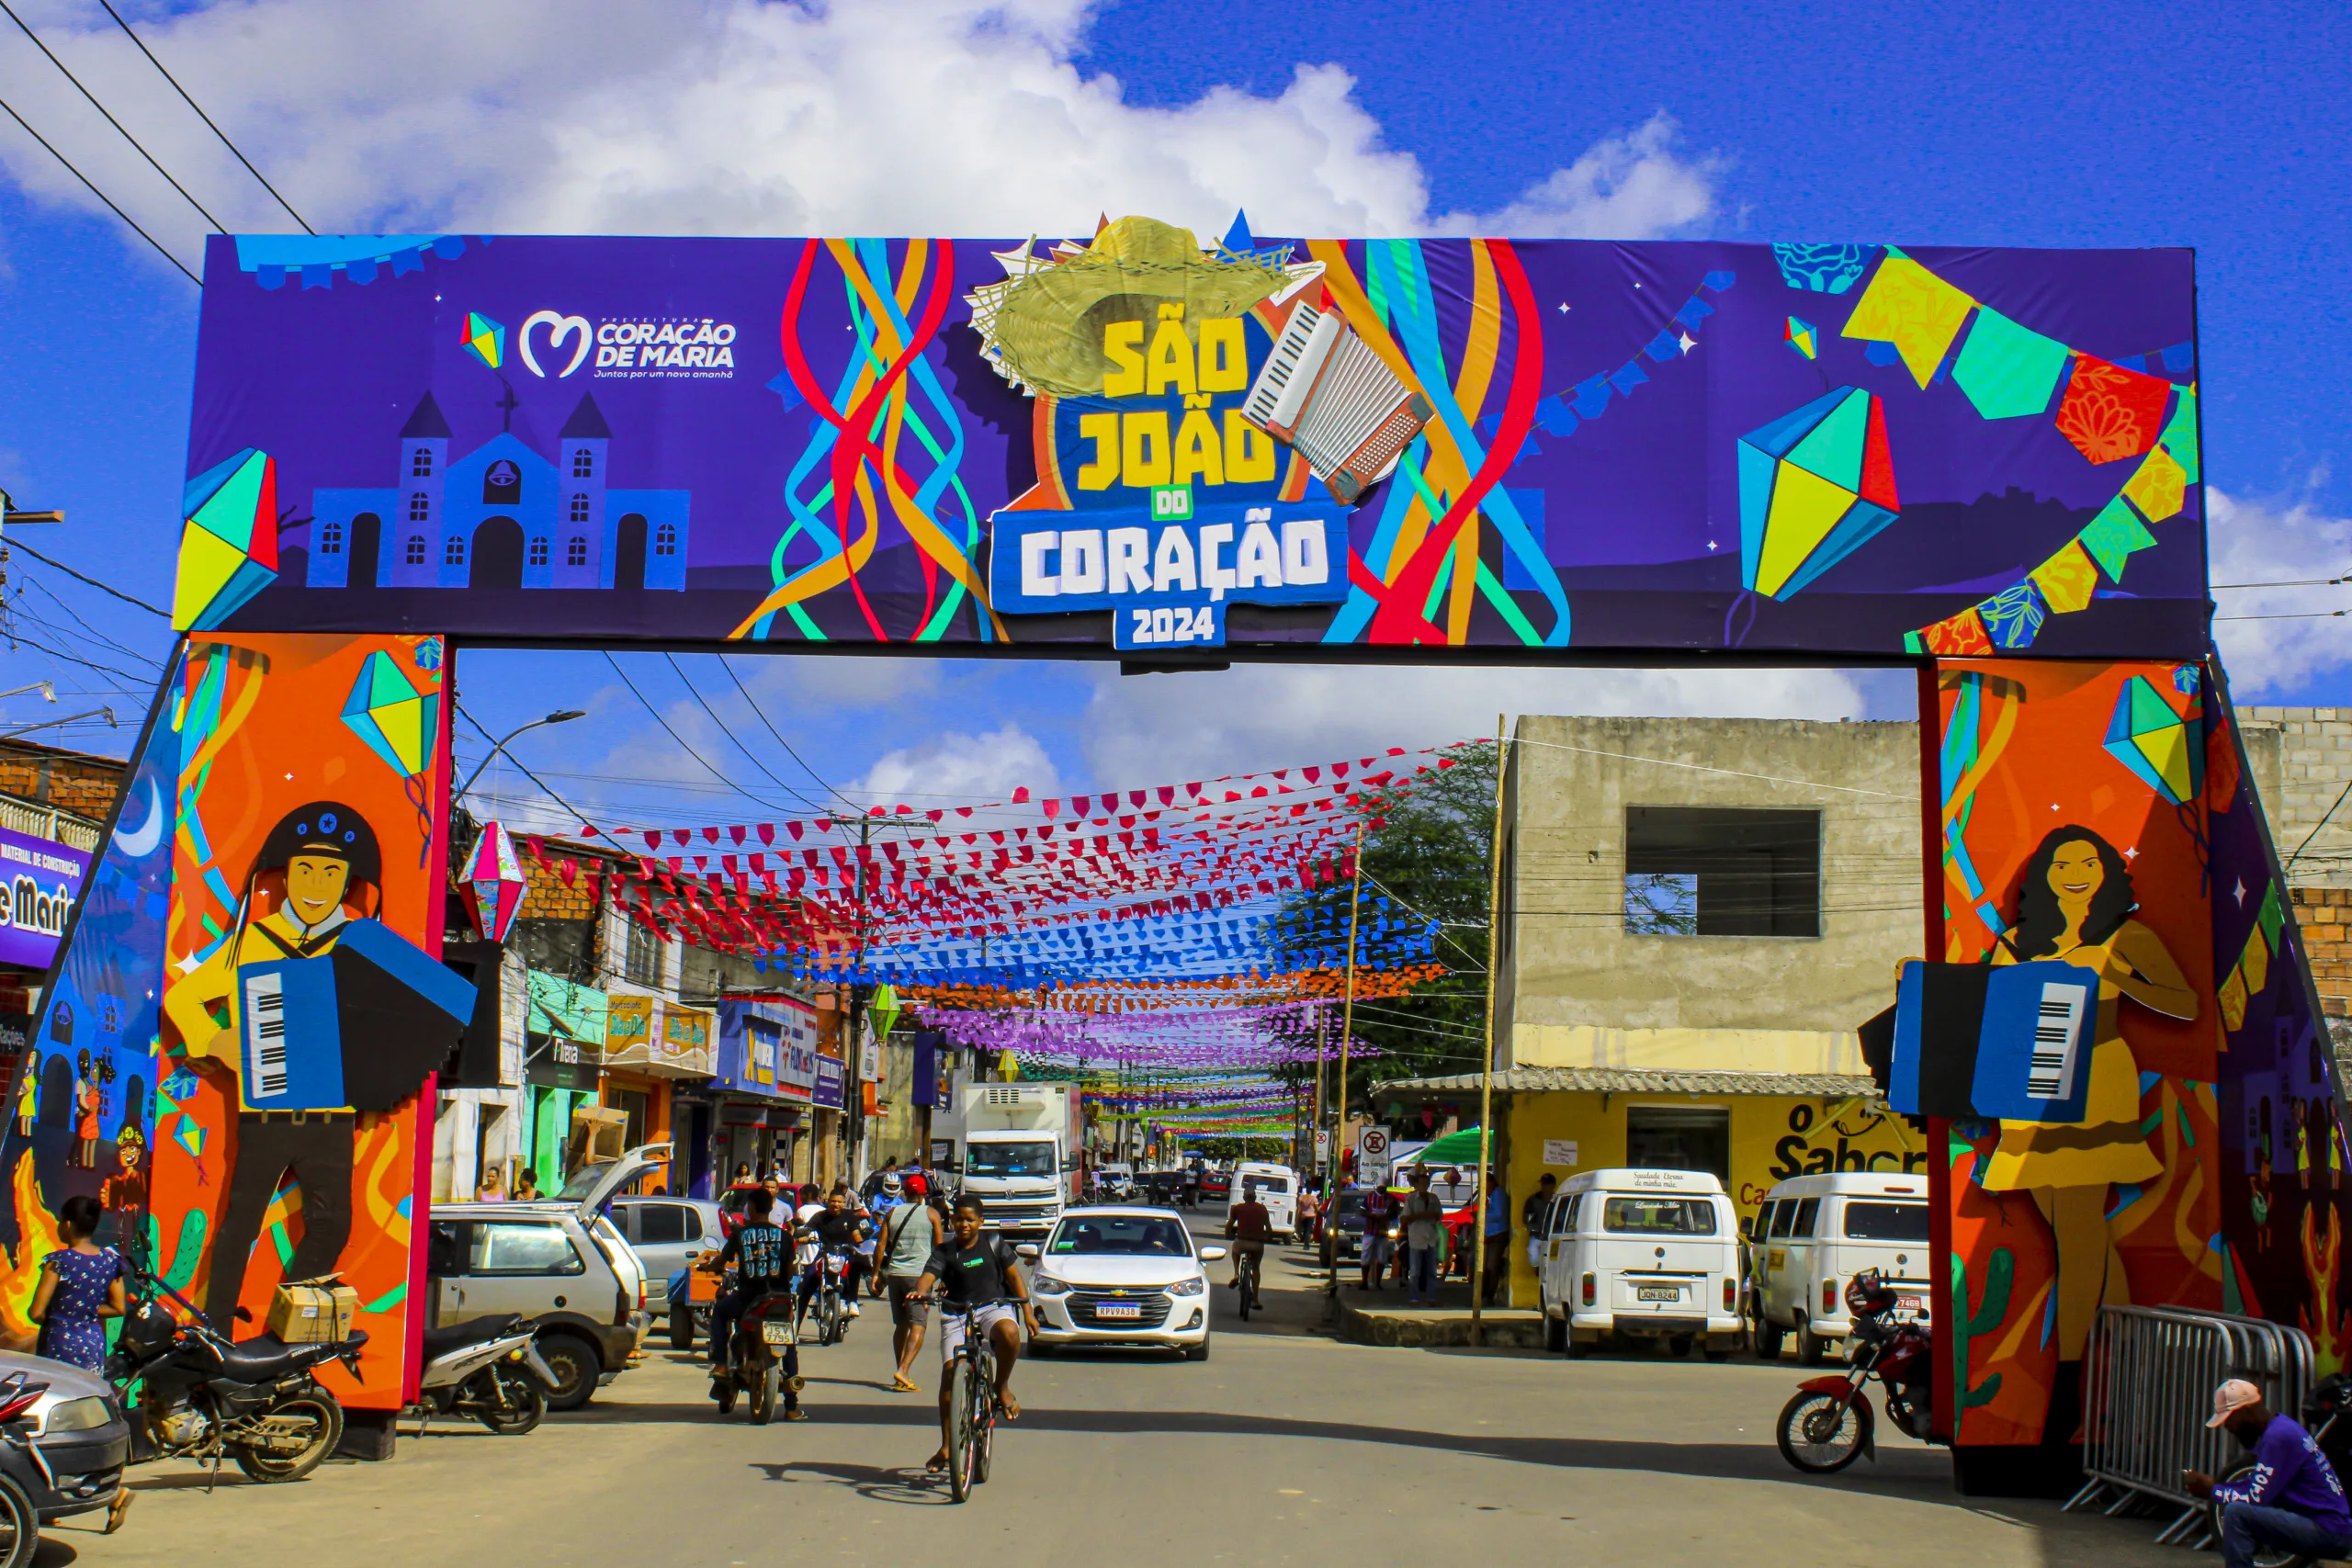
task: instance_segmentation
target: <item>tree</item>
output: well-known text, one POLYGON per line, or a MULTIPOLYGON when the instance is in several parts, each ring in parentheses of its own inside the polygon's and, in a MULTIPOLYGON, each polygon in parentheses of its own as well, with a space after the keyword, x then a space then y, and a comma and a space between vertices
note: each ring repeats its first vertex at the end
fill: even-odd
MULTIPOLYGON (((1450 971, 1407 997, 1358 999, 1353 1034, 1374 1048, 1370 1062, 1358 1055, 1350 1062, 1350 1107, 1361 1110, 1374 1080, 1477 1071, 1482 1055, 1497 748, 1482 740, 1444 749, 1422 773, 1397 782, 1384 795, 1363 840, 1362 893, 1367 903, 1384 893, 1405 917, 1440 922, 1434 954, 1450 971)), ((1283 917, 1309 917, 1344 946, 1352 885, 1344 879, 1290 897, 1283 917)), ((1295 1070, 1311 1084, 1312 1062, 1295 1070)), ((1329 1039, 1336 1058, 1338 1035, 1336 1016, 1329 1039)))

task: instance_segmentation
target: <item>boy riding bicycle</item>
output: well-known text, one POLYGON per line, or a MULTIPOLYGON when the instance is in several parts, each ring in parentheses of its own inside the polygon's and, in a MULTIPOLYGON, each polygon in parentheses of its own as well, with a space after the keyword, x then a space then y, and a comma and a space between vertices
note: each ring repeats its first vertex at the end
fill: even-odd
MULTIPOLYGON (((985 1333, 995 1358, 994 1399, 1006 1420, 1019 1420, 1022 1409, 1009 1389, 1023 1337, 1008 1303, 1017 1305, 1031 1334, 1039 1327, 1013 1245, 1000 1237, 983 1245, 984 1209, 980 1200, 968 1194, 958 1198, 951 1214, 952 1235, 933 1252, 912 1294, 928 1299, 936 1285, 943 1303, 941 1339, 944 1366, 952 1366, 970 1329, 985 1333)), ((928 1472, 944 1471, 948 1465, 956 1378, 943 1374, 939 1404, 943 1445, 925 1465, 928 1472)))
POLYGON ((1245 1254, 1250 1260, 1253 1303, 1257 1294, 1254 1281, 1262 1277, 1263 1247, 1272 1235, 1270 1212, 1257 1198, 1258 1185, 1254 1180, 1244 1180, 1241 1201, 1230 1207, 1224 1235, 1235 1240, 1233 1287, 1239 1288, 1243 1279, 1243 1260, 1245 1254))

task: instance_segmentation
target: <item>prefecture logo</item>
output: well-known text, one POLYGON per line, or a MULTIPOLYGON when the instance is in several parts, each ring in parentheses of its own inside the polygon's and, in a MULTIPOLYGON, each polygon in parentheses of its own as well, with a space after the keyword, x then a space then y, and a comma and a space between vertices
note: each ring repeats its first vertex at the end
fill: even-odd
POLYGON ((527 317, 519 334, 519 354, 526 368, 536 377, 567 378, 586 365, 593 349, 594 369, 601 374, 623 378, 651 374, 674 378, 731 378, 735 367, 732 346, 738 334, 734 324, 701 317, 624 317, 597 319, 543 309, 527 317), (544 363, 538 355, 542 345, 548 356, 544 363))

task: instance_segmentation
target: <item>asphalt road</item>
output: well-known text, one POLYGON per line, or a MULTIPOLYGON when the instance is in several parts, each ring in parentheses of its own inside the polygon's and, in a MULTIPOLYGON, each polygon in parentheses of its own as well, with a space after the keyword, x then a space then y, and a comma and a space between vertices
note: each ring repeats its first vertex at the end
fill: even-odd
POLYGON ((1238 1325, 1218 1264, 1214 1353, 1204 1364, 1101 1353, 1023 1363, 1015 1383, 1027 1415, 999 1432, 994 1479, 961 1507, 919 1469, 935 1444, 936 1363, 927 1346, 920 1395, 890 1395, 887 1314, 871 1304, 843 1346, 803 1352, 811 1421, 763 1427, 715 1416, 701 1371, 661 1342, 588 1408, 518 1438, 448 1425, 382 1464, 331 1463, 302 1484, 255 1487, 231 1469, 210 1496, 192 1466, 161 1464, 134 1472, 140 1500, 118 1536, 59 1528, 43 1540, 40 1564, 337 1563, 424 1564, 586 1561, 752 1568, 776 1561, 954 1562, 961 1568, 1094 1561, 1153 1564, 1555 1561, 1687 1564, 2043 1565, 2195 1563, 2177 1550, 2149 1545, 2154 1524, 2065 1516, 2043 1503, 1972 1503, 1952 1494, 1944 1456, 1895 1440, 1841 1477, 1802 1478, 1779 1457, 1770 1426, 1799 1377, 1794 1366, 1675 1360, 1344 1347, 1313 1332, 1322 1303, 1295 1255, 1270 1260, 1270 1313, 1238 1325))

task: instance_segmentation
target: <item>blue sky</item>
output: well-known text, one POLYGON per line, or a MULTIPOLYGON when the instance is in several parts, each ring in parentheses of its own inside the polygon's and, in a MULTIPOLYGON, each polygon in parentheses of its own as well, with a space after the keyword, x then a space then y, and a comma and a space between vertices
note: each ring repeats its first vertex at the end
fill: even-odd
MULTIPOLYGON (((1310 230, 1350 217, 1388 230, 1502 213, 1554 231, 2030 245, 2193 245, 2199 248, 2209 478, 2228 506, 2216 535, 2217 579, 2337 574, 2352 566, 2352 478, 2339 462, 2352 337, 2340 268, 2352 190, 2341 73, 2352 38, 2341 6, 2052 6, 1384 5, 1221 7, 1131 0, 1089 12, 1064 0, 1025 0, 990 11, 948 0, 803 11, 584 0, 569 7, 252 4, 130 12, 201 98, 319 227, 794 232, 1065 228, 1097 210, 1149 209, 1204 226, 1246 200, 1262 230, 1310 230), (605 89, 628 108, 568 121, 605 89), (985 178, 956 165, 976 143, 985 178)), ((1409 744, 1490 729, 1496 707, 1908 716, 1908 678, 1802 672, 1740 679, 1623 672, 1365 676, 1260 671, 1122 681, 1099 668, 739 659, 763 713, 833 784, 916 795, 985 793, 1016 778, 1074 789, 1345 755, 1389 728, 1409 744)), ((153 604, 167 603, 198 291, 100 211, 11 125, 0 138, 0 479, 21 506, 64 507, 72 520, 25 541, 153 604)), ((467 705, 496 728, 562 702, 594 716, 520 747, 561 789, 614 814, 741 817, 806 782, 720 670, 683 661, 719 718, 712 720, 657 655, 623 655, 628 673, 732 786, 682 751, 600 656, 492 654, 465 666, 467 705)), ((0 689, 54 677, 60 703, 0 702, 6 726, 113 705, 125 726, 52 732, 95 750, 127 746, 161 624, 17 556, 7 586, 20 634, 128 673, 103 673, 19 646, 0 689)), ((261 229, 283 219, 80 0, 28 11, 48 39, 228 224, 261 229)), ((19 40, 0 47, 9 98, 190 261, 202 227, 19 40)), ((2298 619, 2224 627, 2242 696, 2352 704, 2344 624, 2298 619)), ((2335 609, 2341 590, 2220 597, 2235 608, 2335 609)))

